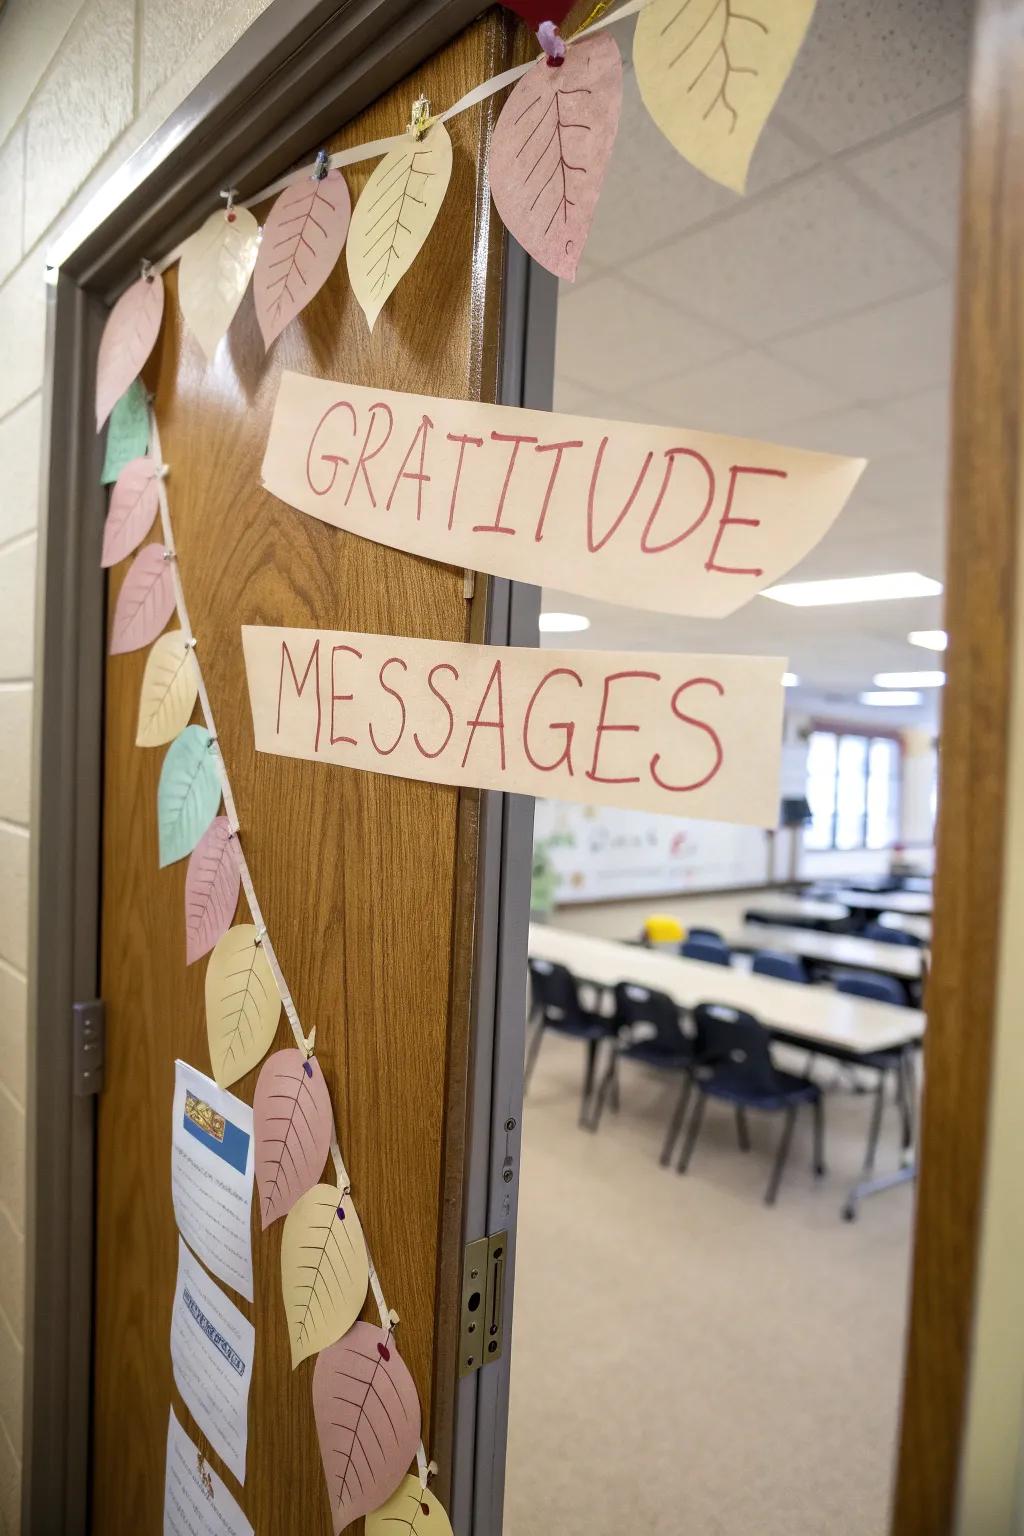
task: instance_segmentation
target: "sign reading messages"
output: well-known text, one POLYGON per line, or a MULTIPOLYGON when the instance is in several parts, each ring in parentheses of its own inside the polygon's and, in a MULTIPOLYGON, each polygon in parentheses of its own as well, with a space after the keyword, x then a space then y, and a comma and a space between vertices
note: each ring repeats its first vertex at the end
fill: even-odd
POLYGON ((851 493, 865 462, 708 433, 626 423, 374 389, 283 372, 261 474, 266 490, 298 509, 340 528, 412 553, 460 566, 656 611, 714 617, 729 614, 792 568, 823 537, 851 493))
POLYGON ((772 658, 518 649, 322 630, 243 626, 242 636, 257 750, 417 779, 770 827, 777 822, 784 660, 772 658))

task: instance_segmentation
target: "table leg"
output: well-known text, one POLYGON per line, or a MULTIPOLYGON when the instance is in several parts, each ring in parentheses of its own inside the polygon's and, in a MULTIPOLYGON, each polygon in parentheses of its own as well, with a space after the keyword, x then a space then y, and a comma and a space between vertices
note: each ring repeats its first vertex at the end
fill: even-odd
POLYGON ((912 1144, 912 1136, 914 1116, 913 1095, 914 1091, 913 1046, 908 1045, 902 1048, 899 1072, 902 1103, 902 1166, 892 1172, 858 1181, 851 1190, 841 1212, 843 1219, 851 1222, 856 1219, 860 1202, 869 1197, 914 1180, 917 1174, 912 1144))

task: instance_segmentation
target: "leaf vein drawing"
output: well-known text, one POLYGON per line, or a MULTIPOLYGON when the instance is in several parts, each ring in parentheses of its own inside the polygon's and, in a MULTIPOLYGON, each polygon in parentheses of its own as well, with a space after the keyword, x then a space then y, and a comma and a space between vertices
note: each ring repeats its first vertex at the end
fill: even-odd
MULTIPOLYGON (((405 166, 405 177, 398 196, 381 217, 385 218, 394 206, 398 211, 393 221, 365 251, 366 256, 383 239, 389 239, 388 249, 369 269, 372 273, 384 263, 383 268, 373 280, 372 290, 375 297, 379 295, 387 283, 391 270, 391 261, 399 255, 396 241, 399 230, 411 235, 411 228, 402 220, 408 201, 422 207, 428 206, 425 197, 418 197, 409 188, 414 176, 421 178, 417 191, 422 191, 424 182, 432 178, 437 173, 416 164, 418 160, 430 161, 430 151, 416 150, 408 154, 405 166)), ((371 211, 381 199, 371 205, 371 211)))
POLYGON ((229 927, 213 948, 206 974, 206 1010, 211 1059, 216 1080, 223 1086, 228 1086, 255 1066, 271 1047, 280 1015, 280 1000, 268 960, 252 923, 229 927))
POLYGON ((347 185, 339 171, 331 169, 323 179, 306 181, 285 189, 274 204, 266 220, 254 277, 254 296, 258 322, 267 347, 316 295, 334 268, 348 234, 351 206, 347 185))
POLYGON ((286 1216, 281 1253, 283 1291, 291 1344, 293 1367, 301 1360, 335 1342, 353 1323, 364 1301, 368 1285, 368 1258, 359 1219, 346 1193, 331 1185, 316 1185, 303 1194, 286 1216))
POLYGON ((451 1526, 444 1508, 429 1489, 421 1485, 417 1475, 406 1475, 386 1503, 366 1516, 366 1536, 379 1536, 386 1531, 386 1536, 395 1536, 395 1531, 409 1532, 409 1536, 452 1536, 451 1526))
POLYGON ((264 1229, 291 1209, 299 1197, 317 1182, 328 1154, 333 1118, 329 1097, 320 1065, 295 1048, 274 1053, 261 1071, 254 1098, 255 1166, 262 1204, 262 1222, 264 1229))

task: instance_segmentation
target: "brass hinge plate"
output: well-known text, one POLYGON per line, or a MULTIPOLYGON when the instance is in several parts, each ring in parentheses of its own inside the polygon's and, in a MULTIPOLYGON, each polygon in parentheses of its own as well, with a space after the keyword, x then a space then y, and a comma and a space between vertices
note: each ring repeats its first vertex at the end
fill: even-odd
POLYGON ((464 1257, 460 1338, 459 1375, 464 1376, 501 1357, 504 1343, 504 1298, 508 1237, 507 1230, 468 1243, 464 1257))

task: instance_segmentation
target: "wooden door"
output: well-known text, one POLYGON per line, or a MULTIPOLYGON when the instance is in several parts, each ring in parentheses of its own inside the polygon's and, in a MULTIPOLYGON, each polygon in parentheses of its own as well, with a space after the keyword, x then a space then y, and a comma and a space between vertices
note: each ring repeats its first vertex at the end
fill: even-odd
MULTIPOLYGON (((397 1341, 420 1392, 426 1448, 442 1465, 435 1487, 444 1500, 452 1435, 478 802, 474 793, 254 753, 240 637, 242 623, 328 627, 454 640, 480 637, 487 583, 467 602, 463 572, 369 543, 297 513, 261 490, 259 470, 281 369, 431 394, 494 399, 497 373, 501 241, 484 180, 484 147, 497 106, 493 102, 450 123, 455 155, 450 190, 423 255, 369 334, 341 262, 322 291, 265 356, 249 295, 212 364, 182 327, 171 268, 162 337, 146 371, 161 432, 181 574, 253 878, 288 985, 327 1079, 357 1205, 388 1300, 401 1316, 397 1341)), ((104 1536, 160 1530, 168 1408, 205 1451, 262 1536, 326 1535, 332 1528, 311 1407, 312 1359, 292 1371, 280 1292, 281 1223, 253 1236, 255 1303, 231 1295, 256 1326, 256 1358, 250 1397, 247 1477, 240 1488, 192 1421, 172 1381, 168 1339, 178 1242, 170 1195, 171 1106, 176 1056, 209 1072, 203 997, 204 962, 185 967, 184 863, 158 869, 155 807, 162 753, 133 745, 145 650, 107 661, 101 986, 107 1007, 107 1079, 99 1110, 92 1529, 104 1536)), ((419 93, 444 106, 506 64, 504 23, 492 15, 478 23, 338 134, 331 149, 399 132, 419 93)), ((370 161, 345 172, 354 202, 373 167, 370 161)), ((251 1103, 256 1072, 232 1088, 251 1103)), ((283 1014, 276 1046, 293 1043, 283 1014)))

